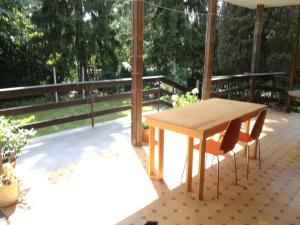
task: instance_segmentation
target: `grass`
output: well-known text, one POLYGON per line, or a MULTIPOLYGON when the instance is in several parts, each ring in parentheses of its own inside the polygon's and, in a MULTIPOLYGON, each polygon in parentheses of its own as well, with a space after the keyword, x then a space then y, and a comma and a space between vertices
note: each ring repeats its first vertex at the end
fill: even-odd
MULTIPOLYGON (((75 115, 85 113, 90 113, 90 105, 86 104, 84 105, 76 106, 50 110, 33 113, 29 114, 23 114, 12 118, 21 119, 28 117, 33 117, 34 119, 32 122, 47 120, 49 120, 66 116, 75 115)), ((82 120, 56 125, 51 126, 44 128, 38 129, 36 136, 40 136, 64 130, 71 129, 79 127, 91 125, 91 119, 82 120)), ((123 105, 129 105, 130 99, 126 100, 117 100, 105 102, 97 103, 94 104, 94 111, 98 111, 111 108, 117 107, 123 105)), ((124 117, 130 115, 130 110, 106 115, 103 116, 95 117, 95 124, 98 123, 111 120, 118 118, 124 117)), ((150 111, 155 109, 155 107, 150 106, 146 107, 143 107, 143 111, 150 111)))

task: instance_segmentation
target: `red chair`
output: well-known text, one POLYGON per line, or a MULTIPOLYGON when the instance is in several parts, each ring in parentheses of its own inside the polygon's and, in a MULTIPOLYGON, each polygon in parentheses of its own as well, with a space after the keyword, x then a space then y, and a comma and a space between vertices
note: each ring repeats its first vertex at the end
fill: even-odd
MULTIPOLYGON (((218 155, 224 155, 230 151, 233 150, 238 140, 241 126, 242 120, 241 118, 237 118, 239 119, 232 120, 229 124, 225 133, 222 141, 221 144, 219 142, 212 140, 211 139, 206 141, 206 152, 211 154, 218 157, 217 158, 217 199, 219 196, 219 159, 218 155)), ((236 159, 234 151, 235 170, 235 174, 236 186, 237 184, 237 178, 236 159)), ((193 146, 195 149, 199 149, 199 144, 193 146)))
POLYGON ((239 141, 243 142, 247 144, 247 178, 248 180, 249 166, 249 143, 255 140, 258 141, 258 145, 259 161, 259 169, 261 169, 261 165, 260 148, 260 144, 259 137, 261 133, 264 123, 266 116, 267 110, 263 110, 259 112, 258 116, 251 132, 250 135, 246 133, 242 132, 240 132, 239 137, 239 141))

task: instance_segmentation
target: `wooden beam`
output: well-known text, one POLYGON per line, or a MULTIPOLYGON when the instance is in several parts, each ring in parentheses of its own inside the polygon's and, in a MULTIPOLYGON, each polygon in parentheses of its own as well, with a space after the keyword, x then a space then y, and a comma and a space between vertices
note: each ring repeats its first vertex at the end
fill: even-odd
POLYGON ((204 62, 204 70, 202 88, 202 100, 209 99, 211 95, 211 84, 212 70, 213 64, 214 48, 216 36, 216 26, 217 4, 217 0, 209 0, 208 3, 208 15, 206 31, 205 51, 204 62))
MULTIPOLYGON (((256 73, 258 72, 259 60, 261 44, 262 31, 263 27, 263 21, 264 5, 257 5, 256 13, 256 17, 254 33, 253 46, 252 52, 251 69, 251 73, 256 73)), ((249 86, 250 84, 249 97, 250 101, 253 102, 255 97, 255 88, 256 80, 254 77, 250 79, 249 86)))
POLYGON ((132 91, 131 106, 132 104, 131 111, 131 140, 133 146, 140 146, 142 142, 142 95, 143 79, 142 81, 143 75, 143 34, 144 24, 143 26, 144 20, 144 0, 132 0, 132 91))
MULTIPOLYGON (((288 89, 291 90, 293 89, 293 86, 297 69, 298 65, 299 57, 299 49, 300 31, 300 7, 299 9, 298 20, 297 24, 296 33, 294 44, 293 54, 293 58, 290 75, 289 80, 289 85, 288 89)), ((288 98, 286 109, 287 113, 288 111, 289 113, 292 100, 292 96, 289 95, 288 98)))

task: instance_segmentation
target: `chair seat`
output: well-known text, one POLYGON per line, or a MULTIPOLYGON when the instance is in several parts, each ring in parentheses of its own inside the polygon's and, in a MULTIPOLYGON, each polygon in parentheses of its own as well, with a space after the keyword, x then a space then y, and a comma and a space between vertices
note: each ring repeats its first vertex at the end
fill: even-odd
POLYGON ((239 141, 246 142, 247 143, 252 141, 252 139, 250 135, 246 133, 242 132, 240 132, 239 135, 239 141))
MULTIPOLYGON (((211 139, 210 139, 206 141, 206 152, 214 155, 224 155, 225 153, 224 151, 220 149, 221 145, 217 142, 211 139)), ((199 144, 195 144, 197 145, 194 145, 194 149, 199 149, 199 144)))

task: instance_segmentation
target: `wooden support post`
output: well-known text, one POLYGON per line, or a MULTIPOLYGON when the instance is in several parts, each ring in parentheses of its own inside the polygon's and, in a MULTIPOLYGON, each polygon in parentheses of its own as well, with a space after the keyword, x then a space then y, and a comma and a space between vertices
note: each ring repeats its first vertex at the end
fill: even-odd
POLYGON ((2 175, 4 173, 3 168, 3 161, 1 151, 0 154, 0 175, 2 175))
POLYGON ((144 0, 132 0, 132 85, 131 90, 132 88, 131 109, 131 140, 133 146, 140 146, 142 142, 142 90, 143 86, 142 82, 143 74, 143 45, 144 13, 144 0))
POLYGON ((208 3, 208 15, 206 31, 205 51, 204 62, 204 70, 202 86, 202 100, 209 99, 211 95, 211 83, 212 71, 213 63, 214 49, 216 34, 216 26, 217 4, 217 0, 209 0, 208 3))
MULTIPOLYGON (((251 73, 255 73, 258 72, 259 61, 261 42, 262 33, 263 23, 263 19, 264 5, 257 5, 256 13, 256 17, 254 33, 253 46, 252 52, 251 69, 251 73)), ((255 99, 255 88, 256 82, 255 78, 252 77, 249 82, 250 89, 249 92, 249 99, 252 103, 255 99)))
MULTIPOLYGON (((298 20, 297 24, 296 33, 294 44, 293 54, 293 58, 290 75, 289 80, 289 85, 288 89, 291 90, 292 90, 295 77, 298 65, 299 53, 299 49, 300 31, 300 7, 299 9, 298 20)), ((292 97, 290 96, 289 95, 287 103, 286 110, 288 113, 290 110, 291 103, 292 101, 292 97)))

